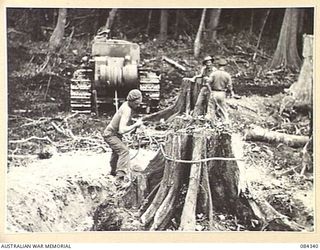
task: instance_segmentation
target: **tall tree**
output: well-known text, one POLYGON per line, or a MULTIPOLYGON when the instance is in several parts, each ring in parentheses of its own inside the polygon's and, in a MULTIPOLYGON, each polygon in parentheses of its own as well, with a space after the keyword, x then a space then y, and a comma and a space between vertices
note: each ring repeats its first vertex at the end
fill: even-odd
POLYGON ((257 53, 261 40, 265 25, 270 13, 270 9, 268 9, 264 19, 263 20, 262 26, 260 30, 258 40, 255 48, 255 52, 253 58, 253 60, 255 60, 257 53))
POLYGON ((201 19, 198 30, 194 43, 194 55, 195 57, 199 57, 200 53, 201 45, 201 36, 204 28, 204 24, 206 13, 206 9, 203 9, 201 17, 201 19))
POLYGON ((57 23, 55 28, 50 38, 49 42, 49 46, 50 50, 54 51, 59 49, 61 45, 65 30, 66 21, 67 15, 67 9, 65 8, 60 8, 59 11, 57 23))
POLYGON ((176 12, 176 18, 174 26, 174 37, 177 38, 179 34, 179 24, 181 16, 181 10, 177 9, 176 12))
POLYGON ((146 30, 146 34, 149 35, 151 24, 152 14, 152 10, 153 9, 149 10, 148 14, 148 18, 146 30))
POLYGON ((250 25, 249 34, 252 35, 253 33, 253 29, 254 15, 254 9, 252 9, 251 12, 250 25))
POLYGON ((270 68, 275 68, 280 66, 288 68, 295 71, 299 69, 301 64, 301 60, 299 56, 297 47, 299 26, 302 25, 302 18, 303 10, 295 8, 287 8, 285 12, 278 42, 277 47, 272 60, 270 68))
POLYGON ((211 9, 210 12, 209 29, 210 38, 213 43, 216 39, 217 29, 219 22, 221 11, 221 9, 211 9))
POLYGON ((167 39, 168 25, 168 11, 167 9, 163 9, 161 10, 160 25, 160 33, 159 38, 161 41, 165 41, 167 39))
POLYGON ((312 97, 313 75, 313 35, 304 35, 303 57, 304 58, 303 62, 299 76, 298 81, 291 85, 289 91, 291 95, 295 100, 295 106, 305 106, 311 109, 312 107, 312 97))
POLYGON ((41 29, 42 18, 42 14, 43 12, 41 9, 35 8, 36 9, 32 9, 31 14, 32 14, 31 21, 31 39, 34 41, 38 41, 43 40, 44 36, 41 29))
POLYGON ((111 29, 112 26, 118 10, 117 8, 112 8, 109 13, 108 19, 107 19, 105 27, 108 29, 111 29))

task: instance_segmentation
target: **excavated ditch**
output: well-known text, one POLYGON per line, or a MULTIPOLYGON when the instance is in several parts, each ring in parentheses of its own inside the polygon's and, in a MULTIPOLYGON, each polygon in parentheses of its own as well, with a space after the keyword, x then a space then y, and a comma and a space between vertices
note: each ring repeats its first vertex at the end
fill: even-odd
MULTIPOLYGON (((80 152, 58 155, 46 160, 36 160, 29 162, 28 167, 19 167, 11 168, 6 180, 7 192, 6 200, 7 210, 7 223, 6 227, 9 232, 52 232, 97 231, 138 230, 139 226, 139 222, 135 219, 135 214, 131 211, 126 210, 119 202, 115 188, 114 181, 114 177, 108 175, 109 169, 108 160, 111 153, 95 154, 91 154, 80 152)), ((153 155, 152 152, 142 149, 133 162, 133 167, 143 166, 144 162, 148 162, 153 155)))

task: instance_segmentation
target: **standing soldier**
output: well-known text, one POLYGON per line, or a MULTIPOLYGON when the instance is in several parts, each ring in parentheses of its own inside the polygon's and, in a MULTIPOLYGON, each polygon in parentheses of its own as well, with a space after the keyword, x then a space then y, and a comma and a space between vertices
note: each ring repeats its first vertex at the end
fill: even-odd
POLYGON ((204 81, 209 78, 210 74, 214 71, 218 69, 217 68, 213 66, 214 59, 210 56, 206 56, 202 62, 203 66, 200 71, 200 73, 192 78, 193 83, 198 78, 204 78, 204 81))
POLYGON ((209 90, 207 86, 206 85, 207 80, 208 82, 209 77, 212 73, 213 72, 217 70, 217 68, 213 66, 214 59, 210 56, 206 56, 202 62, 203 66, 201 69, 200 73, 192 78, 191 79, 192 82, 195 82, 197 78, 202 78, 202 87, 200 90, 197 101, 195 105, 196 106, 201 106, 208 102, 209 94, 209 90))
POLYGON ((116 176, 117 182, 119 184, 126 182, 130 182, 130 163, 129 150, 122 140, 122 135, 131 131, 139 127, 143 124, 142 120, 137 120, 133 125, 128 125, 130 122, 133 114, 137 109, 140 105, 142 101, 142 95, 140 91, 135 88, 128 93, 126 102, 124 102, 113 117, 111 121, 104 131, 103 137, 106 142, 110 147, 112 149, 112 153, 110 162, 111 170, 111 175, 116 176))
POLYGON ((217 114, 225 123, 229 123, 229 120, 226 105, 225 99, 227 94, 233 97, 234 95, 232 84, 231 75, 225 71, 224 66, 227 65, 227 61, 224 59, 220 59, 218 63, 219 63, 219 69, 213 72, 210 76, 207 82, 207 85, 209 89, 210 93, 209 101, 208 105, 207 118, 211 120, 215 118, 217 114))

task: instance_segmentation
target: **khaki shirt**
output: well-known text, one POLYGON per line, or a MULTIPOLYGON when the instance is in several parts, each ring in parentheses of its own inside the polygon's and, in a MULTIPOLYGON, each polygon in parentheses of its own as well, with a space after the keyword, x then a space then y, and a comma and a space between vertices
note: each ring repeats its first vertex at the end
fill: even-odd
POLYGON ((208 78, 208 82, 210 85, 212 90, 215 91, 232 91, 232 84, 231 75, 225 71, 220 69, 211 73, 209 79, 208 78))
POLYGON ((213 72, 217 70, 217 68, 213 66, 207 67, 205 66, 201 68, 201 71, 199 75, 202 77, 209 77, 213 72))

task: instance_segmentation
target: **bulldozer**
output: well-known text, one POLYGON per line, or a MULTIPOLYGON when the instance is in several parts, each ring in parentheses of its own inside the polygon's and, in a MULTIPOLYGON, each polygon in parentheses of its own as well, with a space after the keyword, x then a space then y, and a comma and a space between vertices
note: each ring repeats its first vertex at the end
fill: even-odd
POLYGON ((92 51, 90 56, 85 56, 82 58, 81 65, 78 69, 74 71, 71 81, 70 92, 70 106, 72 112, 87 113, 93 113, 97 114, 102 110, 106 109, 112 105, 117 109, 125 99, 129 91, 133 89, 139 89, 142 93, 143 97, 143 101, 140 107, 145 112, 155 111, 159 108, 160 94, 160 83, 161 77, 160 73, 153 70, 143 65, 140 59, 140 49, 139 45, 125 40, 109 39, 108 34, 99 34, 94 37, 92 45, 92 51))

